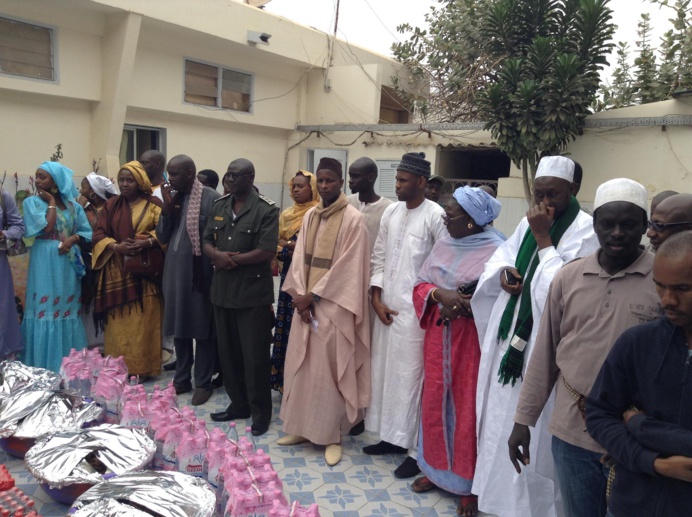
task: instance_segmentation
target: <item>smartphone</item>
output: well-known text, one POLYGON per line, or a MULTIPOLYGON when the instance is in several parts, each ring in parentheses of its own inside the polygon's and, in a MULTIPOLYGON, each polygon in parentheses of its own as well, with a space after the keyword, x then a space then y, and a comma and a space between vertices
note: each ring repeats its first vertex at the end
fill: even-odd
POLYGON ((465 295, 473 295, 475 292, 478 282, 478 280, 476 280, 465 284, 459 285, 457 289, 460 294, 465 295))
POLYGON ((521 279, 516 277, 511 272, 510 274, 510 270, 504 270, 504 274, 505 280, 508 285, 517 285, 522 283, 521 279))

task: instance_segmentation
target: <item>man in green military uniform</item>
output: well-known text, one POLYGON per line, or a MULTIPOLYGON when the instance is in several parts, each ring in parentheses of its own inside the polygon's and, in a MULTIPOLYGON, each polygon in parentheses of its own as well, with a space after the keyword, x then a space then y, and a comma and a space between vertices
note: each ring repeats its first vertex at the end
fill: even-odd
POLYGON ((214 269, 211 291, 211 297, 217 329, 219 356, 226 390, 232 402, 225 411, 210 414, 213 421, 227 421, 252 417, 252 434, 258 436, 266 433, 271 419, 272 407, 270 381, 270 344, 272 340, 274 288, 271 265, 278 243, 278 223, 279 209, 274 202, 258 194, 253 187, 255 172, 253 164, 245 159, 237 159, 230 163, 227 170, 230 193, 214 202, 204 234, 204 253, 211 259, 214 269))

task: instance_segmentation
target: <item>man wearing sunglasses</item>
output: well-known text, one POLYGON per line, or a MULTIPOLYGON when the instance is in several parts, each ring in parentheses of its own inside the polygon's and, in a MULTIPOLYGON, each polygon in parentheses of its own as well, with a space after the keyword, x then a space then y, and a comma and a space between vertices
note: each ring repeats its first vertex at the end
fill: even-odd
POLYGON ((652 211, 650 219, 647 224, 648 228, 647 235, 654 253, 658 248, 666 239, 675 234, 683 231, 692 229, 692 194, 683 193, 674 195, 663 200, 652 211))

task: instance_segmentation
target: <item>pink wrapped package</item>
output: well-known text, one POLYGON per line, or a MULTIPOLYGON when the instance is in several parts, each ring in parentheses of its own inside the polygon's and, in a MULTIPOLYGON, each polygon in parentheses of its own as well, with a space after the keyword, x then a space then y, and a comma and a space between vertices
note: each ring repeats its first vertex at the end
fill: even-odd
POLYGON ((119 374, 123 374, 127 377, 128 371, 124 357, 122 356, 115 358, 111 356, 106 356, 105 358, 101 358, 100 369, 101 370, 108 368, 117 370, 119 374))
POLYGON ((91 396, 92 378, 91 369, 85 365, 79 367, 77 361, 66 366, 65 372, 66 376, 65 385, 66 388, 77 393, 83 397, 87 397, 91 396))
POLYGON ((196 432, 184 432, 176 449, 177 465, 178 471, 192 476, 206 478, 208 473, 205 470, 205 460, 207 452, 207 446, 208 440, 204 433, 196 432))
POLYGON ((127 427, 146 429, 149 421, 145 411, 146 407, 146 398, 144 402, 136 400, 133 398, 126 401, 123 407, 120 421, 120 425, 127 427))
POLYGON ((226 508, 226 514, 234 516, 243 517, 251 516, 254 517, 268 517, 270 511, 274 506, 276 502, 284 505, 288 504, 281 490, 275 484, 271 483, 262 489, 255 483, 245 490, 235 489, 230 498, 226 508))
POLYGON ((177 426, 181 424, 183 420, 181 413, 175 408, 167 411, 164 418, 157 420, 152 420, 150 423, 150 427, 154 433, 154 440, 157 448, 152 463, 152 469, 157 470, 164 470, 163 447, 169 431, 175 426, 177 426))
POLYGON ((187 421, 183 420, 176 425, 171 425, 165 434, 165 437, 162 450, 163 465, 161 470, 168 471, 172 471, 177 470, 177 447, 184 432, 189 430, 191 424, 187 421))
POLYGON ((306 508, 300 505, 298 501, 293 502, 290 506, 283 504, 279 501, 274 501, 272 509, 269 512, 269 517, 320 517, 318 506, 317 504, 313 504, 306 508))

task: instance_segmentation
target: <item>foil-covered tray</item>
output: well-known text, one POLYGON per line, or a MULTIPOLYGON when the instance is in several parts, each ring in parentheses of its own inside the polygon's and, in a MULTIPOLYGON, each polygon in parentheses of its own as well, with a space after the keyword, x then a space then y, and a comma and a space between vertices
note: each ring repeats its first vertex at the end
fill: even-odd
POLYGON ((57 433, 38 442, 26 454, 25 463, 31 474, 40 482, 58 488, 77 483, 97 484, 103 481, 104 477, 121 475, 142 469, 150 462, 156 449, 154 442, 146 434, 144 430, 127 428, 114 425, 103 425, 96 427, 75 431, 57 433))
POLYGON ((216 501, 214 492, 209 484, 203 479, 178 472, 144 471, 122 475, 94 486, 78 498, 69 513, 78 517, 139 517, 156 515, 162 517, 210 517, 214 515, 216 501))
POLYGON ((0 363, 0 401, 10 395, 14 392, 27 387, 33 387, 40 389, 52 390, 60 387, 61 380, 59 375, 52 371, 46 369, 27 366, 18 361, 4 361, 0 363))
POLYGON ((27 385, 12 391, 7 397, 0 398, 0 438, 6 438, 12 436, 16 438, 39 438, 56 432, 77 430, 87 423, 97 421, 103 417, 104 409, 96 404, 72 393, 42 388, 36 385, 27 385))

